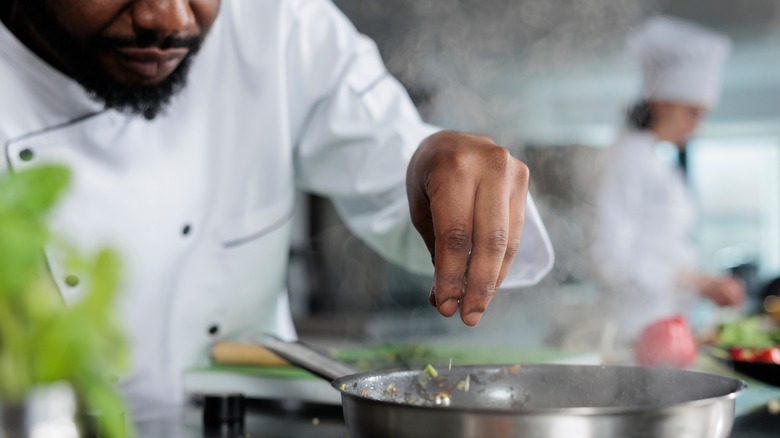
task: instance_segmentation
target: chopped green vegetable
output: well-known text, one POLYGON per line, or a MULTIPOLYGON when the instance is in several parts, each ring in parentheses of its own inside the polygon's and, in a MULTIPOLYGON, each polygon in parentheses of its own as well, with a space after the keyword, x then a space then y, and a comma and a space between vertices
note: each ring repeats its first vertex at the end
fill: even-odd
POLYGON ((347 389, 347 385, 345 384, 341 384, 340 386, 340 390, 342 391, 346 391, 347 389))
POLYGON ((425 386, 433 379, 438 378, 438 373, 432 365, 428 364, 425 368, 422 369, 417 379, 419 385, 425 386))
POLYGON ((761 316, 752 316, 733 321, 722 325, 717 336, 716 345, 722 348, 731 348, 735 347, 748 348, 763 348, 776 346, 780 340, 780 330, 770 324, 767 324, 767 320, 761 316))

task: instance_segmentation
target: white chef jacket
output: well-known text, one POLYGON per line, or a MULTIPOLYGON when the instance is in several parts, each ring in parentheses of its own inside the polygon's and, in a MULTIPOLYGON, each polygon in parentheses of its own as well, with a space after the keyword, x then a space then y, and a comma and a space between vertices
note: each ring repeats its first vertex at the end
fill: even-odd
MULTIPOLYGON (((106 245, 116 248, 124 258, 125 276, 120 310, 133 347, 132 371, 122 384, 137 414, 142 407, 182 400, 181 370, 208 361, 208 346, 218 337, 249 328, 294 338, 285 286, 295 189, 330 197, 350 230, 391 261, 417 272, 431 272, 430 255, 410 222, 405 187, 405 168, 419 141, 439 129, 423 123, 403 88, 385 69, 374 43, 357 31, 329 0, 240 1, 224 0, 218 18, 192 66, 186 90, 175 97, 167 112, 151 121, 106 109, 89 98, 78 84, 43 62, 0 25, 0 140, 5 154, 0 173, 46 162, 64 163, 74 171, 73 186, 50 220, 54 231, 87 252, 106 245)), ((550 243, 533 202, 529 196, 521 251, 505 286, 534 284, 550 269, 553 259, 550 243)), ((68 303, 78 299, 85 282, 71 288, 63 281, 70 273, 61 256, 50 249, 46 252, 52 273, 68 303)))
POLYGON ((695 257, 692 235, 695 217, 694 204, 681 172, 674 164, 661 160, 656 152, 658 142, 650 131, 626 131, 610 151, 608 165, 597 201, 598 216, 595 247, 597 252, 595 259, 602 283, 609 318, 618 325, 619 342, 630 342, 648 323, 683 310, 686 298, 676 283, 678 274, 693 265, 695 257))

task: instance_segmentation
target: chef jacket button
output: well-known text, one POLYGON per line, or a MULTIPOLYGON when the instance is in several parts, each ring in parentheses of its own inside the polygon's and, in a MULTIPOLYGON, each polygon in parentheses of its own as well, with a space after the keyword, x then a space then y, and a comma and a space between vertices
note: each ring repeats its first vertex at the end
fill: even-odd
POLYGON ((78 285, 80 281, 79 276, 72 274, 66 276, 65 280, 65 284, 70 287, 74 287, 78 285))
POLYGON ((31 161, 34 157, 35 153, 34 155, 34 151, 28 148, 24 148, 26 149, 22 149, 19 153, 19 158, 23 161, 27 162, 31 161))
POLYGON ((213 324, 208 328, 208 332, 210 335, 214 335, 218 334, 219 330, 219 326, 217 324, 213 324))
POLYGON ((182 235, 186 236, 189 235, 192 229, 191 225, 186 223, 182 229, 182 235))

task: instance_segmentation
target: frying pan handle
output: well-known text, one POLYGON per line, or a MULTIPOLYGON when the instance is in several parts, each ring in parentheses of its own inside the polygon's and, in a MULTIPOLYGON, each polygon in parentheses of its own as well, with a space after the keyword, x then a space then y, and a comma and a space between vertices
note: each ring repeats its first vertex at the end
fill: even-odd
POLYGON ((290 342, 284 341, 272 335, 263 335, 257 339, 258 343, 287 361, 294 365, 304 369, 319 377, 332 381, 345 376, 358 373, 359 370, 350 365, 334 359, 320 352, 309 346, 298 341, 290 342))

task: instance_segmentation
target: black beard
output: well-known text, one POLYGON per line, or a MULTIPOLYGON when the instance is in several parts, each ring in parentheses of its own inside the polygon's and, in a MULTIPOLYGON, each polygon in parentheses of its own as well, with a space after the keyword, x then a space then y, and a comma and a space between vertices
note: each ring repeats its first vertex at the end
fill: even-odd
POLYGON ((162 39, 152 33, 141 33, 134 39, 128 40, 98 36, 85 43, 76 39, 67 32, 59 22, 45 0, 22 0, 17 3, 20 13, 29 23, 42 40, 54 51, 67 69, 66 73, 81 85, 92 99, 103 103, 106 107, 128 114, 141 115, 147 119, 152 120, 163 111, 170 102, 172 97, 185 87, 190 65, 202 42, 201 38, 180 39, 176 38, 162 39), (106 74, 96 57, 87 48, 149 47, 156 44, 162 48, 185 47, 191 49, 175 70, 160 83, 152 85, 130 85, 116 80, 106 74))

